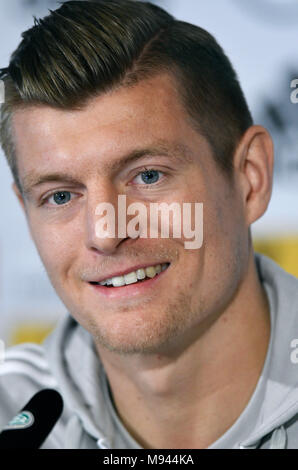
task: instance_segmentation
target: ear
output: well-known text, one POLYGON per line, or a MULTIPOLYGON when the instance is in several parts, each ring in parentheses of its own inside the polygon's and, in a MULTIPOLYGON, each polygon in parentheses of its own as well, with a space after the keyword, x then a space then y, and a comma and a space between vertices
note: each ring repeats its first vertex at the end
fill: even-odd
POLYGON ((274 154, 273 144, 272 139, 268 131, 263 126, 253 125, 246 131, 237 147, 234 157, 234 168, 242 195, 247 225, 250 225, 264 214, 268 206, 271 197, 272 189, 274 154))
POLYGON ((15 182, 13 182, 12 187, 12 188, 18 199, 22 208, 26 214, 26 208, 23 196, 20 191, 18 187, 15 182))

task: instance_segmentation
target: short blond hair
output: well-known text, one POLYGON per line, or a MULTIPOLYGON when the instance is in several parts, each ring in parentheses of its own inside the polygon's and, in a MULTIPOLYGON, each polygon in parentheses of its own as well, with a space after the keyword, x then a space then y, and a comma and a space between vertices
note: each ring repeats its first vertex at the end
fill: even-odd
POLYGON ((5 82, 5 102, 2 106, 0 120, 0 141, 17 186, 22 190, 18 175, 17 160, 13 140, 11 120, 14 110, 28 105, 46 105, 64 109, 81 109, 92 97, 122 85, 130 85, 162 71, 167 71, 174 76, 181 99, 195 128, 209 140, 216 163, 226 174, 231 175, 233 167, 233 154, 239 140, 247 128, 252 125, 252 118, 233 67, 216 40, 208 32, 197 26, 177 20, 161 8, 149 3, 130 0, 98 0, 97 2, 79 1, 68 1, 40 21, 35 18, 34 26, 22 34, 23 39, 12 55, 9 66, 0 70, 0 76, 5 82))

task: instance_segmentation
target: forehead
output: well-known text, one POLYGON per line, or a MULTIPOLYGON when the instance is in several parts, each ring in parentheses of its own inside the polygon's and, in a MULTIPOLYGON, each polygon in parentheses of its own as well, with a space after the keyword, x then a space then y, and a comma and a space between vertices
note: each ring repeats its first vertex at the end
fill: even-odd
POLYGON ((78 135, 94 127, 96 129, 104 129, 119 124, 125 129, 132 119, 139 129, 146 124, 154 125, 164 119, 168 122, 166 127, 170 130, 175 121, 174 116, 184 114, 184 109, 179 98, 174 79, 167 74, 163 74, 141 81, 134 86, 126 87, 120 87, 91 99, 81 110, 64 110, 44 105, 26 107, 15 112, 13 118, 13 125, 18 128, 18 135, 22 129, 33 136, 41 134, 47 136, 53 129, 58 138, 62 133, 65 141, 64 130, 75 131, 78 135), (64 129, 59 133, 62 124, 64 129))
POLYGON ((189 150, 199 144, 205 146, 207 151, 206 141, 189 125, 188 116, 179 98, 175 82, 169 75, 163 74, 140 82, 132 87, 123 87, 93 98, 82 110, 61 110, 47 106, 30 107, 16 111, 13 117, 13 129, 20 177, 25 174, 38 168, 45 170, 55 164, 61 167, 66 171, 72 167, 75 163, 86 162, 90 159, 99 163, 107 163, 116 158, 143 147, 149 147, 158 142, 173 144, 177 148, 189 142, 189 150))

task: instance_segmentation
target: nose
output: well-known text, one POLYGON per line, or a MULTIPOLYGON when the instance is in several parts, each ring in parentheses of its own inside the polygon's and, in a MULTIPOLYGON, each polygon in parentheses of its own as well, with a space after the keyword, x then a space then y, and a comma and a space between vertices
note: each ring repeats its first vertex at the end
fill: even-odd
POLYGON ((123 216, 121 212, 123 209, 123 204, 121 205, 123 198, 112 188, 105 188, 101 187, 100 191, 89 192, 86 210, 86 245, 88 249, 106 255, 114 253, 121 242, 127 238, 125 232, 118 231, 118 211, 123 216))

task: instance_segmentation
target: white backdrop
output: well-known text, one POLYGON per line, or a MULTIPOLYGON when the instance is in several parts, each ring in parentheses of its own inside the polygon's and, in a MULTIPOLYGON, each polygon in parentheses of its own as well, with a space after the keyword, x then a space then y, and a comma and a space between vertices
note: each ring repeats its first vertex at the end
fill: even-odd
MULTIPOLYGON (((298 236, 297 147, 296 129, 298 122, 297 116, 298 105, 290 102, 290 79, 298 77, 298 54, 297 50, 298 32, 298 2, 282 0, 169 0, 156 2, 167 9, 179 19, 199 25, 213 34, 222 46, 235 67, 254 117, 257 122, 268 126, 274 135, 280 163, 284 171, 280 171, 275 180, 272 200, 266 214, 253 228, 255 235, 286 234, 290 231, 298 236)), ((29 235, 24 216, 11 189, 12 179, 3 155, 0 152, 0 198, 1 202, 0 237, 0 337, 9 343, 19 340, 14 335, 16 327, 28 324, 32 333, 34 325, 43 329, 53 325, 65 309, 51 287, 29 235)), ((57 7, 56 1, 36 0, 12 0, 0 3, 0 67, 7 66, 10 55, 21 39, 21 32, 33 25, 33 15, 38 17, 47 14, 47 9, 57 7)))

